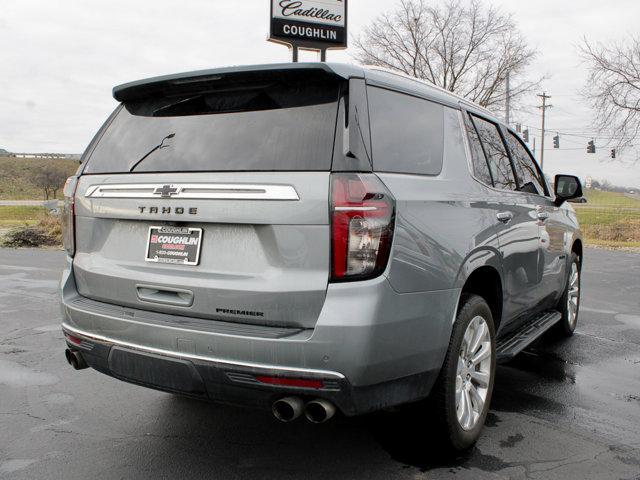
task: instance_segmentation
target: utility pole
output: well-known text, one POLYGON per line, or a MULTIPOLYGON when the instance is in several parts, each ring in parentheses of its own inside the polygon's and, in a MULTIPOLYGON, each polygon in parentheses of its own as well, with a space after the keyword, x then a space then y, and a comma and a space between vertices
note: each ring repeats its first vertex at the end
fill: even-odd
POLYGON ((510 97, 511 93, 510 86, 510 74, 511 73, 507 72, 506 77, 506 89, 505 112, 505 122, 508 127, 510 123, 510 97))
POLYGON ((536 95, 542 99, 542 105, 538 107, 542 110, 542 116, 541 137, 540 160, 541 166, 541 170, 544 170, 544 152, 545 130, 545 123, 546 109, 552 107, 552 105, 547 105, 546 100, 552 98, 545 93, 547 92, 542 92, 544 93, 536 95))

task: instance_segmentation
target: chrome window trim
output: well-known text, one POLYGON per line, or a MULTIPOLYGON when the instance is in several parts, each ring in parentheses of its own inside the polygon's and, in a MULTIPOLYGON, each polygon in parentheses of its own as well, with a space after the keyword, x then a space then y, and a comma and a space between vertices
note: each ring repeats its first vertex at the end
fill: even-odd
POLYGON ((234 361, 190 353, 172 351, 153 347, 145 346, 129 342, 114 339, 103 335, 91 333, 81 330, 71 326, 66 323, 62 323, 62 330, 75 336, 82 337, 81 340, 85 340, 128 348, 135 350, 176 358, 187 359, 222 364, 231 367, 246 367, 274 371, 287 374, 306 374, 323 377, 331 377, 342 380, 346 377, 339 372, 292 367, 287 367, 256 363, 238 361, 234 361))
POLYGON ((108 184, 92 185, 85 191, 85 198, 137 198, 170 200, 171 199, 206 199, 229 200, 266 200, 289 201, 300 201, 299 195, 292 185, 248 184, 196 183, 168 185, 178 190, 169 196, 163 196, 155 192, 168 184, 157 183, 141 184, 108 184))

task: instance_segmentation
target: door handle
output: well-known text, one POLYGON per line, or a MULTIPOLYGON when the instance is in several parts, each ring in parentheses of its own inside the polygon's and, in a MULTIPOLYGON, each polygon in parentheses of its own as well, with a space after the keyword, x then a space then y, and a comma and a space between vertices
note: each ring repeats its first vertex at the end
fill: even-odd
POLYGON ((504 211, 506 212, 500 212, 496 214, 497 219, 501 222, 506 224, 506 223, 510 222, 513 218, 513 213, 508 211, 504 211))
POLYGON ((537 214, 538 221, 539 220, 543 222, 546 221, 549 217, 549 213, 545 211, 539 211, 537 214))
POLYGON ((143 285, 136 285, 137 295, 140 301, 183 307, 188 307, 192 306, 194 298, 193 292, 188 290, 169 288, 161 286, 143 285))

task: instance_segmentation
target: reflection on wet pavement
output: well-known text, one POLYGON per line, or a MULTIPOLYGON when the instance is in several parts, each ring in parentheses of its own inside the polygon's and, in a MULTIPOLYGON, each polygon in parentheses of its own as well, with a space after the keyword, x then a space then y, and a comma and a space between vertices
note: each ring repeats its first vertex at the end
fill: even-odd
POLYGON ((414 479, 418 478, 493 479, 506 478, 538 479, 640 479, 640 255, 588 250, 585 261, 583 308, 577 334, 569 340, 557 340, 547 335, 507 365, 499 366, 491 409, 483 435, 475 448, 454 456, 443 452, 424 408, 413 407, 399 412, 382 412, 357 418, 342 418, 319 426, 300 420, 284 426, 263 412, 202 403, 126 384, 89 370, 74 372, 64 361, 56 289, 63 258, 61 252, 0 250, 0 408, 0 477, 13 479, 88 478, 231 478, 414 479))

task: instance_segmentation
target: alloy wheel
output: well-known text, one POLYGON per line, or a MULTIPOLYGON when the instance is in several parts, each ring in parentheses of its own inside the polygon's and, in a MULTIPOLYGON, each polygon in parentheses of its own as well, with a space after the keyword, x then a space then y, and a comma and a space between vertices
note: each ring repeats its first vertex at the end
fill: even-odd
POLYGON ((577 319, 579 305, 580 285, 579 277, 580 273, 577 265, 574 261, 572 265, 569 281, 569 285, 567 299, 567 315, 569 326, 573 329, 575 326, 577 319))
POLYGON ((483 413, 490 383, 491 377, 492 347, 490 330, 484 318, 476 315, 467 326, 463 339, 458 360, 455 391, 456 413, 459 424, 465 430, 470 430, 475 427, 483 413))

